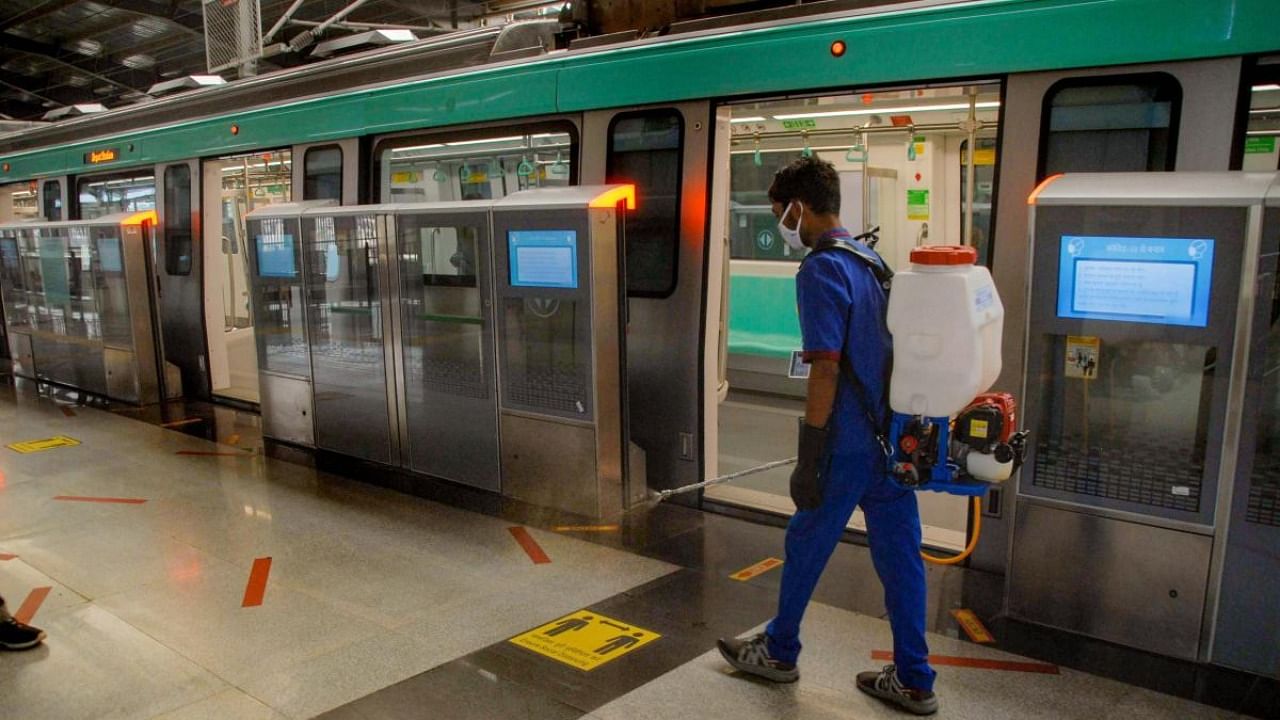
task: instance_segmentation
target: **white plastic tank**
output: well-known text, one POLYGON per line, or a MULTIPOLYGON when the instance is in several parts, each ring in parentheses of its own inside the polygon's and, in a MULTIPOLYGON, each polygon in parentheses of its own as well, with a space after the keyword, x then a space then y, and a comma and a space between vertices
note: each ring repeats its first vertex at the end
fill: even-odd
POLYGON ((975 396, 989 389, 1000 373, 1004 309, 988 269, 976 264, 977 252, 969 246, 925 246, 914 249, 910 255, 911 267, 894 275, 886 319, 894 347, 889 400, 893 412, 934 417, 951 417, 965 408, 975 396))

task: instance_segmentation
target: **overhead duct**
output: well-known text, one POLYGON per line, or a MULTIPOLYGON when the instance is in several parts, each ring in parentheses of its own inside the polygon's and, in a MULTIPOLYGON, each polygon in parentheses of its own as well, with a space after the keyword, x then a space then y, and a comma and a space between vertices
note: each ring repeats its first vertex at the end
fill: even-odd
POLYGON ((43 115, 42 119, 46 121, 55 121, 68 118, 97 113, 105 112, 108 109, 103 105, 99 103, 82 103, 56 108, 47 112, 43 115))
POLYGON ((404 29, 378 29, 354 34, 318 43, 310 55, 314 57, 327 57, 355 50, 363 50, 414 41, 418 39, 412 31, 404 29))
POLYGON ((173 93, 219 86, 226 84, 226 80, 218 75, 189 75, 183 77, 161 82, 153 85, 147 90, 147 95, 155 97, 173 93))

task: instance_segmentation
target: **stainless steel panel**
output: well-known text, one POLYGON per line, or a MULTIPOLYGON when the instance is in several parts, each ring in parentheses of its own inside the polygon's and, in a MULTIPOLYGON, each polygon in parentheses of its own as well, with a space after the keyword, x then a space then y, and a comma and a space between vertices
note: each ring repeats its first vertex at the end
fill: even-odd
POLYGON ((149 244, 143 234, 151 230, 150 226, 133 225, 120 228, 123 247, 123 264, 128 296, 129 322, 132 334, 132 347, 137 368, 138 388, 137 402, 148 404, 159 402, 161 398, 160 377, 160 359, 157 352, 158 329, 154 323, 156 317, 152 311, 151 274, 150 260, 147 250, 149 244))
POLYGON ((159 280, 157 313, 163 344, 163 360, 178 367, 181 378, 179 383, 167 382, 166 393, 172 397, 179 389, 195 400, 209 397, 210 385, 206 359, 208 353, 203 304, 203 240, 201 202, 202 197, 200 165, 198 159, 156 167, 157 189, 157 208, 160 226, 155 233, 154 256, 159 280), (167 175, 169 169, 184 165, 188 167, 190 184, 189 219, 171 218, 166 215, 171 206, 180 211, 177 192, 171 199, 167 175), (189 271, 184 274, 170 274, 166 259, 170 251, 180 253, 185 249, 189 255, 189 271))
POLYGON ((106 393, 109 397, 130 402, 138 402, 139 388, 134 352, 107 347, 103 351, 102 359, 106 373, 106 393))
POLYGON ((10 332, 8 339, 12 362, 12 373, 18 376, 32 378, 36 378, 31 336, 26 334, 10 332))
POLYGON ((1212 538, 1042 506, 1023 497, 1018 507, 1008 593, 1009 614, 1013 617, 1175 657, 1195 659, 1198 655, 1212 538))
POLYGON ((384 313, 379 266, 383 261, 379 254, 375 215, 346 216, 307 215, 302 218, 307 296, 307 335, 310 346, 314 399, 315 444, 320 448, 382 463, 391 463, 391 433, 384 351, 384 313))
POLYGON ((618 500, 606 500, 604 495, 621 498, 621 486, 603 487, 597 482, 596 453, 596 432, 591 426, 505 413, 501 417, 503 494, 538 506, 555 508, 590 517, 605 517, 609 508, 617 508, 618 500))
POLYGON ((274 373, 262 372, 259 377, 261 400, 263 436, 308 447, 315 447, 312 401, 312 387, 309 380, 283 376, 274 373))
MULTIPOLYGON (((619 249, 622 235, 617 209, 596 209, 588 212, 591 247, 592 334, 595 419, 596 429, 596 463, 600 513, 607 514, 621 511, 629 488, 626 467, 629 461, 626 373, 625 369, 627 341, 620 302, 625 302, 625 277, 620 271, 619 249)), ((637 484, 643 485, 644 479, 636 479, 637 484)))

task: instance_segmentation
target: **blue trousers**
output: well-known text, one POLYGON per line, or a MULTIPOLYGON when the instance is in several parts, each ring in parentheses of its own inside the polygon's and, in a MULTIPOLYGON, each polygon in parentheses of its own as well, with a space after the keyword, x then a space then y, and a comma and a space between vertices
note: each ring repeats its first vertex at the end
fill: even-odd
POLYGON ((799 632, 802 618, 818 581, 856 506, 863 507, 872 561, 883 586, 894 643, 894 656, 899 678, 909 688, 931 691, 936 674, 929 665, 925 635, 927 595, 925 569, 920 553, 922 531, 915 492, 898 487, 885 473, 881 456, 831 455, 824 475, 823 502, 817 509, 797 511, 788 525, 778 613, 767 628, 770 654, 779 661, 794 664, 801 650, 799 632))

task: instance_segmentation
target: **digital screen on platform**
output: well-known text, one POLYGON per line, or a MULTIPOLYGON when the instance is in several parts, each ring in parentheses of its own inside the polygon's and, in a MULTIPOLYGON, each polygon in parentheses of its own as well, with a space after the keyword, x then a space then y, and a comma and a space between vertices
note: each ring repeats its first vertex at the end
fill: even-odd
POLYGON ((578 288, 577 265, 577 232, 572 230, 532 230, 528 231, 509 231, 508 236, 510 275, 510 283, 512 287, 578 288))
POLYGON ((291 234, 272 234, 270 235, 259 235, 256 239, 256 244, 258 267, 258 272, 261 277, 274 278, 296 278, 297 272, 295 259, 294 240, 291 234))
POLYGON ((1213 261, 1214 239, 1109 237, 1105 236, 1063 236, 1061 240, 1057 314, 1064 318, 1093 319, 1201 327, 1207 326, 1213 261))

